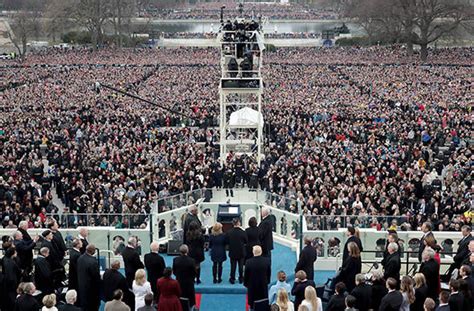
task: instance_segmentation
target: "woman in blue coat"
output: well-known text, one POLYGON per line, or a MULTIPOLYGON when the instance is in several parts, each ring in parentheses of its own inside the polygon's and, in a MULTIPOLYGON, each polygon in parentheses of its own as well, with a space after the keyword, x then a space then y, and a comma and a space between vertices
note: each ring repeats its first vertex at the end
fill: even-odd
POLYGON ((226 242, 226 238, 222 230, 222 224, 218 222, 213 226, 211 233, 209 241, 209 246, 211 255, 211 259, 213 263, 213 269, 212 267, 213 275, 213 283, 222 283, 222 265, 225 260, 226 262, 226 252, 225 248, 226 242))

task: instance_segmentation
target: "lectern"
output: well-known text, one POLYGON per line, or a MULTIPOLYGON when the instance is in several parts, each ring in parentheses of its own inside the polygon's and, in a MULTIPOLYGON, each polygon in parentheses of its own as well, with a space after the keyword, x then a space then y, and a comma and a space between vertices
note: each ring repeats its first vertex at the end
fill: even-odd
POLYGON ((219 204, 218 209, 217 217, 217 221, 221 223, 223 226, 223 232, 226 232, 233 227, 232 220, 235 218, 241 218, 241 212, 240 205, 236 204, 219 204))

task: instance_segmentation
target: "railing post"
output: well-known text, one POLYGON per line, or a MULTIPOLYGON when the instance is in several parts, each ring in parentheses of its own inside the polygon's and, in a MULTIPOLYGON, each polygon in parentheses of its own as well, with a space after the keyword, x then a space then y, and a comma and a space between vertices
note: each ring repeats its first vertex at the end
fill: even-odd
POLYGON ((149 234, 150 240, 150 245, 153 241, 153 213, 150 213, 149 226, 150 230, 149 234))
POLYGON ((302 251, 303 247, 303 224, 304 218, 301 212, 300 215, 299 213, 300 217, 299 231, 299 248, 300 252, 302 251))
POLYGON ((408 275, 409 269, 409 260, 410 254, 409 252, 405 252, 406 258, 406 275, 408 275))

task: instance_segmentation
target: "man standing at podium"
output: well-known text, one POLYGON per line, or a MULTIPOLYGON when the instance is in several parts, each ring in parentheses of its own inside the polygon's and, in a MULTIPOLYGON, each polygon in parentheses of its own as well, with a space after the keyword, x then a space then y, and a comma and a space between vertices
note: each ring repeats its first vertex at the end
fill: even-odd
POLYGON ((239 284, 243 282, 243 268, 244 262, 246 255, 246 245, 248 241, 247 234, 241 227, 240 218, 233 218, 233 228, 228 231, 226 238, 226 243, 229 247, 229 256, 231 263, 231 269, 229 282, 234 285, 235 281, 236 267, 238 263, 239 280, 239 284))
POLYGON ((262 219, 258 227, 260 230, 260 238, 262 250, 262 256, 270 258, 271 262, 271 250, 273 250, 272 221, 270 215, 270 209, 267 207, 262 207, 261 213, 262 219))

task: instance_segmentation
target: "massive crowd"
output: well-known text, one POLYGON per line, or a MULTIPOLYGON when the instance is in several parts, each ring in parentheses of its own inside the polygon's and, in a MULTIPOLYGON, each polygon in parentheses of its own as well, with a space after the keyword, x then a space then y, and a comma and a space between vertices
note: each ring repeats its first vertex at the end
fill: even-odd
MULTIPOLYGON (((426 219, 433 221, 439 230, 458 230, 462 225, 471 223, 469 211, 472 205, 472 83, 470 57, 472 49, 435 50, 429 64, 419 64, 398 47, 375 47, 371 48, 299 49, 281 48, 265 55, 263 75, 266 87, 264 95, 264 116, 269 144, 265 146, 265 158, 258 169, 250 159, 234 157, 222 168, 218 160, 218 114, 219 52, 214 49, 187 48, 150 50, 49 50, 30 55, 24 60, 1 60, 2 85, 7 87, 1 95, 0 152, 0 195, 1 219, 3 227, 14 227, 28 215, 31 226, 44 227, 45 215, 58 211, 51 201, 53 188, 71 213, 134 213, 144 215, 152 208, 156 199, 194 189, 248 185, 251 176, 256 174, 260 188, 290 199, 273 204, 292 210, 299 201, 311 228, 337 227, 341 221, 340 215, 359 215, 350 222, 364 226, 372 225, 372 215, 404 216, 405 229, 417 230, 426 219), (102 89, 99 94, 94 86, 96 81, 121 88, 183 113, 179 115, 102 89), (328 223, 313 215, 337 215, 328 223), (232 176, 225 178, 227 169, 233 170, 232 176)), ((95 225, 111 223, 96 217, 92 222, 75 217, 76 225, 95 225)), ((134 220, 133 227, 142 226, 144 217, 134 220)), ((162 211, 170 206, 158 206, 162 211)))
MULTIPOLYGON (((266 17, 270 19, 309 20, 318 20, 322 19, 327 20, 338 19, 338 14, 335 10, 312 7, 297 3, 261 3, 256 2, 249 4, 244 4, 243 16, 246 18, 257 18, 258 15, 266 17)), ((223 5, 226 6, 224 16, 229 11, 235 12, 238 7, 238 2, 227 1, 229 2, 201 2, 191 5, 181 5, 183 6, 168 9, 148 7, 137 14, 141 17, 156 17, 162 19, 177 20, 192 19, 206 19, 219 20, 220 10, 223 5)))

